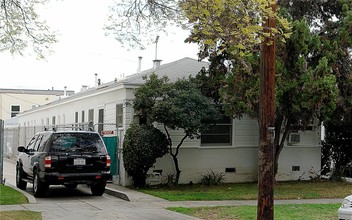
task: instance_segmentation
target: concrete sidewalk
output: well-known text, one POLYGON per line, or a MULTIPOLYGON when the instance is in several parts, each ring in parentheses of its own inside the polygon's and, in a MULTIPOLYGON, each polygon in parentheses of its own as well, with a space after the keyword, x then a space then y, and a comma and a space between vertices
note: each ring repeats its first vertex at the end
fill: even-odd
MULTIPOLYGON (((166 208, 171 207, 203 207, 226 206, 233 206, 248 205, 257 206, 257 200, 231 200, 209 201, 170 201, 147 194, 121 186, 113 183, 109 183, 106 188, 105 193, 112 196, 134 203, 145 203, 152 204, 158 207, 166 208)), ((343 199, 294 199, 292 200, 275 200, 274 203, 277 204, 332 204, 341 203, 343 199)), ((28 199, 29 203, 36 204, 36 200, 34 196, 24 191, 18 189, 14 186, 10 184, 5 184, 11 187, 24 194, 28 199)))

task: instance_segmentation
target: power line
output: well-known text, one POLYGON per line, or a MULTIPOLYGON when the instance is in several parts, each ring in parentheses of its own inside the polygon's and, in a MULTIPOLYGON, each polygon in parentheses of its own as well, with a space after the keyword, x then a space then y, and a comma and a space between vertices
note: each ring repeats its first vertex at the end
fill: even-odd
POLYGON ((40 105, 40 104, 28 101, 29 100, 22 99, 18 97, 14 96, 4 93, 3 94, 16 99, 21 101, 29 103, 29 104, 40 105))

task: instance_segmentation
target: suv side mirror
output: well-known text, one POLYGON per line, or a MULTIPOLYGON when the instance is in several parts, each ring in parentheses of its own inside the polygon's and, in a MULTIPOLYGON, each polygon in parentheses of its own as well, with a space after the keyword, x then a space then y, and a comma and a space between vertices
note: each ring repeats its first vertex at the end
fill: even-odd
POLYGON ((28 153, 28 150, 23 146, 19 146, 18 148, 18 152, 28 153))

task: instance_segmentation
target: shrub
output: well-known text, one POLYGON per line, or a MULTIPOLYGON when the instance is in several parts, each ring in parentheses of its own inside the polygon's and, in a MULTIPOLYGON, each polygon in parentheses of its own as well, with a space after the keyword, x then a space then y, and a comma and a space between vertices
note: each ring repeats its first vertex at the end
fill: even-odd
POLYGON ((326 122, 324 123, 325 129, 325 139, 322 143, 322 164, 323 174, 330 172, 331 161, 335 164, 332 171, 331 178, 335 180, 339 180, 343 177, 350 175, 348 166, 352 163, 352 150, 351 146, 352 136, 352 127, 350 118, 346 118, 343 120, 338 120, 326 122))
POLYGON ((156 159, 165 155, 168 151, 168 142, 165 135, 161 131, 154 127, 150 125, 141 125, 133 124, 126 132, 126 133, 123 145, 123 154, 124 166, 129 176, 132 177, 133 183, 135 187, 143 186, 146 184, 147 172, 153 165, 156 161, 156 159))
POLYGON ((207 174, 202 175, 202 177, 200 181, 200 184, 205 186, 220 185, 222 184, 225 178, 225 174, 223 173, 215 173, 215 172, 211 170, 206 173, 207 174))

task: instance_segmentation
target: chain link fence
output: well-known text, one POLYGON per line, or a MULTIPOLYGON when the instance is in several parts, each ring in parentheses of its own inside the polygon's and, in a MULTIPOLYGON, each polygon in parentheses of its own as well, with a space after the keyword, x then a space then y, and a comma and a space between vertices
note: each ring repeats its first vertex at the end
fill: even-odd
POLYGON ((46 126, 30 126, 26 127, 12 126, 6 126, 3 130, 4 138, 3 149, 4 157, 14 160, 16 159, 18 154, 18 150, 17 150, 19 146, 26 146, 34 135, 38 132, 49 130, 93 130, 94 126, 88 123, 80 123, 78 124, 68 124, 64 125, 46 126))

